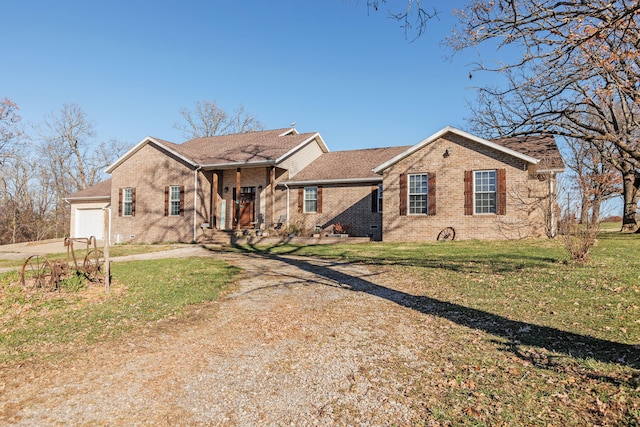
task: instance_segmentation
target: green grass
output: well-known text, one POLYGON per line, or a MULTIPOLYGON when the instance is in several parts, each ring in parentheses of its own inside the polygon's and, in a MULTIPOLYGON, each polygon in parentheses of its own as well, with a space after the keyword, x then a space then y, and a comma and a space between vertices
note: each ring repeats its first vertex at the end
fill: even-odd
POLYGON ((369 265, 393 278, 388 288, 365 282, 358 288, 424 314, 424 321, 438 336, 420 351, 418 358, 433 365, 435 372, 404 370, 402 366, 412 361, 389 361, 383 372, 403 384, 403 396, 414 396, 406 402, 422 401, 428 412, 426 418, 450 425, 562 425, 567 426, 606 425, 639 426, 640 421, 640 235, 602 232, 587 264, 572 262, 560 239, 490 242, 378 243, 304 246, 280 245, 269 247, 239 246, 236 250, 261 253, 270 256, 285 255, 316 256, 369 265))
MULTIPOLYGON (((299 255, 302 268, 308 255, 368 265, 374 275, 389 279, 387 285, 377 285, 363 276, 359 289, 405 307, 413 316, 411 326, 428 340, 417 343, 408 359, 402 350, 393 358, 378 361, 371 373, 359 372, 373 380, 398 384, 397 402, 424 408, 423 424, 475 426, 485 425, 640 426, 640 235, 602 232, 587 264, 572 262, 560 239, 491 242, 465 241, 402 244, 380 243, 305 246, 281 245, 262 247, 239 246, 236 250, 266 256, 299 255)), ((44 301, 36 294, 23 293, 16 286, 4 285, 0 329, 0 363, 63 354, 66 343, 101 343, 159 319, 181 315, 189 305, 213 299, 238 270, 210 259, 193 258, 113 264, 116 285, 111 296, 86 301, 82 296, 84 291, 64 293, 44 301), (6 317, 19 308, 19 315, 6 317)), ((334 281, 340 279, 338 272, 314 268, 319 274, 333 274, 334 281)), ((333 409, 347 415, 354 409, 347 405, 333 409)), ((3 281, 15 280, 18 274, 12 273, 3 281)), ((74 283, 69 283, 69 289, 81 288, 74 283)))
POLYGON ((189 305, 215 300, 223 289, 236 277, 238 269, 223 262, 207 258, 188 258, 112 263, 112 293, 106 295, 103 288, 93 285, 84 293, 82 284, 71 277, 67 292, 30 292, 20 289, 17 272, 0 275, 0 283, 3 288, 0 310, 0 363, 43 357, 56 357, 62 353, 66 344, 88 344, 105 341, 159 319, 182 315, 189 305))
POLYGON ((592 262, 582 265, 571 261, 560 239, 488 242, 472 241, 421 243, 376 243, 304 246, 284 245, 254 248, 240 246, 240 250, 257 251, 274 255, 287 254, 321 257, 386 266, 397 275, 410 275, 424 284, 423 296, 519 321, 627 344, 638 344, 640 340, 640 242, 640 235, 611 233, 602 233, 592 251, 592 262))

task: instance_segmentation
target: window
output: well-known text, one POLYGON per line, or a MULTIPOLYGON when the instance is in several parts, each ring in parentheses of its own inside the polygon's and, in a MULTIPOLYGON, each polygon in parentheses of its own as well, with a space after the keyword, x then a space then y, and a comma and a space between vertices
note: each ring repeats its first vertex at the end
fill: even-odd
POLYGON ((428 174, 415 174, 413 175, 409 175, 409 214, 428 214, 428 174))
POLYGON ((427 173, 409 175, 405 173, 399 175, 399 185, 400 189, 399 194, 399 216, 405 216, 408 214, 423 214, 431 216, 436 215, 436 174, 432 172, 427 173))
POLYGON ((170 186, 170 199, 169 201, 170 205, 170 209, 169 216, 179 216, 181 212, 181 186, 170 186))
POLYGON ((170 186, 165 186, 164 195, 164 216, 182 216, 184 213, 184 186, 176 185, 170 186))
POLYGON ((475 213, 479 214, 488 213, 497 213, 497 196, 496 173, 495 169, 488 171, 475 171, 474 178, 474 195, 475 213))
POLYGON ((123 216, 133 216, 133 188, 123 188, 122 195, 122 212, 123 216))
POLYGON ((382 212, 382 191, 383 189, 382 184, 378 184, 377 195, 377 212, 382 212))
POLYGON ((318 187, 304 187, 304 213, 314 213, 318 211, 318 187))

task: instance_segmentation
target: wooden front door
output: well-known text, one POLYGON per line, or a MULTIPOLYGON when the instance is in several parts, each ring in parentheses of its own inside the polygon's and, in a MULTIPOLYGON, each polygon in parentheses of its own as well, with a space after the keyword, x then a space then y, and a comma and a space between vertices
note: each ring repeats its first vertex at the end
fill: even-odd
POLYGON ((252 228, 255 223, 255 205, 256 187, 241 187, 240 197, 238 197, 239 203, 236 210, 236 221, 239 222, 239 227, 244 228, 252 228))

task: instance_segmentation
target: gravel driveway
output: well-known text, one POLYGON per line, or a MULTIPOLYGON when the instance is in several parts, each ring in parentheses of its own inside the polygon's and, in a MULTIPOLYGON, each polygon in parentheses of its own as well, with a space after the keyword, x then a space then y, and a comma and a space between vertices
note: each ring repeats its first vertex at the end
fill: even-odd
POLYGON ((407 425, 426 419, 424 398, 410 394, 412 372, 435 369, 422 352, 436 337, 431 323, 443 322, 397 303, 404 293, 392 289, 394 278, 365 266, 306 258, 216 253, 208 255, 224 259, 245 269, 244 277, 235 290, 217 302, 202 306, 186 319, 168 319, 110 344, 82 349, 67 361, 33 372, 16 368, 0 373, 0 424, 26 426, 38 425, 157 426, 190 425, 288 425, 305 426, 328 425, 407 425))

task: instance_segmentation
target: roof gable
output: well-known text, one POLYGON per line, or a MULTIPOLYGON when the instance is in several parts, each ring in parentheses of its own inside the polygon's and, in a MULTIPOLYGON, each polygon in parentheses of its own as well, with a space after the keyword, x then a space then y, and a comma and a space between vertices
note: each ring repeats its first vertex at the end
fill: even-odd
POLYGON ((277 164, 303 147, 315 140, 320 146, 323 152, 329 152, 328 148, 319 133, 308 133, 302 134, 292 128, 260 131, 192 139, 181 144, 177 144, 156 138, 148 137, 144 139, 107 168, 107 172, 111 172, 147 144, 151 144, 179 158, 195 167, 212 168, 233 167, 239 165, 246 165, 277 164))
POLYGON ((317 140, 323 151, 327 153, 328 149, 318 132, 300 134, 294 129, 277 129, 273 130, 193 139, 178 146, 179 151, 204 167, 221 167, 242 164, 277 164, 313 140, 317 140))
POLYGON ((166 141, 148 136, 141 141, 112 164, 106 168, 106 172, 110 173, 120 165, 148 144, 153 145, 167 152, 196 167, 196 163, 179 152, 179 145, 166 141))
POLYGON ((448 126, 432 135, 389 160, 377 166, 372 170, 380 175, 383 171, 427 145, 435 141, 449 133, 452 133, 477 143, 507 154, 531 164, 538 164, 541 160, 498 143, 495 141, 490 141, 476 136, 469 133, 450 126, 448 126))

